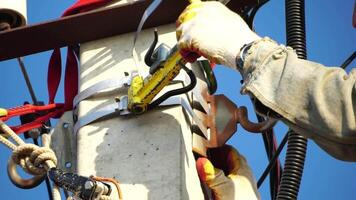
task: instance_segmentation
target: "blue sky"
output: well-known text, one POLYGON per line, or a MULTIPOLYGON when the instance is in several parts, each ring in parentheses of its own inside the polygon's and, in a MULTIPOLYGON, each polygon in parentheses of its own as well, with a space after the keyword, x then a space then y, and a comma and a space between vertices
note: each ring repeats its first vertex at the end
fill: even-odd
MULTIPOLYGON (((331 0, 308 0, 306 4, 306 21, 307 37, 308 59, 329 66, 339 66, 356 48, 356 30, 352 27, 351 23, 354 0, 335 1, 331 0)), ((299 195, 299 199, 318 199, 335 200, 352 199, 356 194, 356 164, 337 160, 326 154, 313 142, 309 140, 306 163, 299 195)), ((25 100, 31 101, 30 97, 16 60, 0 61, 0 71, 2 83, 0 87, 0 107, 7 108, 21 105, 25 100)), ((278 0, 270 0, 258 13, 255 20, 255 28, 257 33, 262 36, 268 36, 281 43, 285 43, 284 1, 278 0)), ((261 136, 247 133, 239 125, 237 134, 229 141, 247 158, 257 179, 261 175, 267 164, 266 156, 261 136)), ((34 199, 38 200, 47 199, 47 195, 44 184, 32 190, 26 190, 18 189, 10 183, 6 173, 6 163, 10 154, 9 150, 1 146, 0 163, 0 186, 1 199, 34 199)), ((47 101, 46 75, 50 51, 25 57, 25 62, 37 96, 39 100, 47 101)), ((28 1, 28 23, 32 24, 52 19, 58 18, 64 10, 72 4, 75 0, 54 0, 50 1, 28 1)), ((248 106, 252 117, 252 108, 248 98, 239 94, 240 82, 240 76, 237 72, 218 66, 215 70, 219 86, 218 93, 223 93, 233 100, 236 104, 248 106)), ((276 134, 279 142, 288 128, 279 122, 276 129, 276 134)), ((269 199, 269 189, 268 180, 266 180, 260 190, 263 199, 269 199)), ((62 102, 63 93, 59 91, 57 101, 62 102)), ((19 120, 11 120, 10 124, 17 124, 19 120)), ((284 150, 281 157, 282 164, 284 160, 284 150)), ((349 69, 356 66, 354 62, 349 69)))

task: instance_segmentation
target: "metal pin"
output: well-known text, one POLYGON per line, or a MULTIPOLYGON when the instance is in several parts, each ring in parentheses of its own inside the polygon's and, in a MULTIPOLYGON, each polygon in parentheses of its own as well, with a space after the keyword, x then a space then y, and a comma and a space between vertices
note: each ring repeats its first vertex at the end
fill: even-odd
POLYGON ((62 125, 64 129, 68 129, 69 127, 69 123, 63 123, 63 125, 62 125))

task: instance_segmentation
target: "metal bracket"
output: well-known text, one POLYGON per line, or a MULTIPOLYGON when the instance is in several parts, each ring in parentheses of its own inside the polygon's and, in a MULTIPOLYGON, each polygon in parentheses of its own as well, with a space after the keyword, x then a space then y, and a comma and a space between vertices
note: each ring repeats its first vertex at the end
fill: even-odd
POLYGON ((104 91, 110 90, 114 90, 127 86, 129 86, 133 77, 138 73, 134 71, 129 73, 125 77, 120 79, 118 78, 106 79, 108 80, 101 81, 89 87, 81 92, 77 94, 73 101, 74 108, 76 108, 80 102, 91 97, 96 95, 104 91))
POLYGON ((68 172, 76 172, 76 162, 77 158, 76 147, 76 136, 73 132, 73 125, 74 127, 73 118, 73 111, 66 111, 62 116, 56 126, 51 132, 51 138, 50 147, 55 153, 57 157, 58 161, 57 167, 68 172))
POLYGON ((230 100, 224 95, 208 95, 207 92, 204 96, 205 101, 208 105, 209 110, 206 113, 204 108, 201 112, 198 108, 193 111, 203 123, 203 127, 206 127, 205 134, 201 135, 201 133, 195 129, 194 124, 192 128, 193 136, 193 151, 203 156, 207 156, 206 152, 208 148, 214 148, 222 146, 228 141, 237 130, 237 123, 240 123, 243 128, 251 132, 261 132, 272 127, 276 121, 272 119, 266 121, 261 123, 254 123, 250 121, 247 116, 247 111, 245 107, 238 107, 230 100), (210 137, 206 137, 207 134, 210 137))
POLYGON ((131 114, 128 110, 127 108, 128 104, 128 97, 129 96, 125 95, 121 97, 116 99, 117 102, 109 104, 101 108, 89 113, 77 120, 74 126, 74 130, 75 136, 78 131, 79 131, 80 128, 93 122, 101 118, 112 114, 117 113, 120 115, 126 115, 131 114))

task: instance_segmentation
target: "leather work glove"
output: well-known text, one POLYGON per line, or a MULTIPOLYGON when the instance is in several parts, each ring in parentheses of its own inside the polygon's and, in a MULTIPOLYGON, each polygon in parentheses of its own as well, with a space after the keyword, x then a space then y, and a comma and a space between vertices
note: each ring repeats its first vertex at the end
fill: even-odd
POLYGON ((184 58, 189 62, 193 62, 199 57, 186 52, 194 52, 204 57, 217 64, 222 64, 230 67, 236 69, 235 59, 242 46, 261 38, 253 32, 239 15, 233 12, 223 5, 222 3, 214 1, 210 1, 206 2, 193 3, 188 6, 179 17, 176 23, 177 27, 176 33, 178 41, 178 45, 184 58))
POLYGON ((260 198, 257 189, 256 183, 251 171, 247 163, 245 158, 240 154, 232 146, 227 145, 218 148, 210 149, 209 151, 210 161, 206 158, 200 158, 196 161, 196 165, 198 173, 200 180, 208 186, 212 191, 215 200, 255 200, 260 198))

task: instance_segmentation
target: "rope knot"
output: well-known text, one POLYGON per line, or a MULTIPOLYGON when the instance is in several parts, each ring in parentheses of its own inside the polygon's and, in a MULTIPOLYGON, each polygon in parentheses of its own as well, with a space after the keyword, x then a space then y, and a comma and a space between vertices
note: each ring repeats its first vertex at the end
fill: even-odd
POLYGON ((27 172, 33 175, 42 175, 46 173, 48 169, 56 166, 57 164, 57 160, 55 154, 50 148, 46 147, 40 147, 36 145, 32 144, 22 144, 18 146, 17 146, 15 150, 13 151, 12 158, 15 163, 19 165, 27 172))

